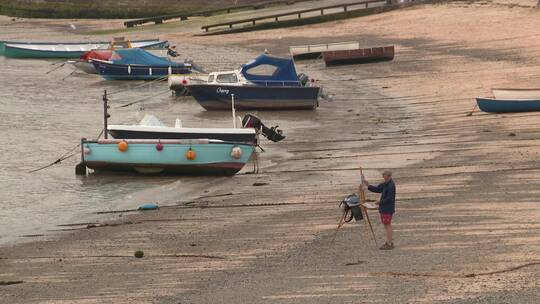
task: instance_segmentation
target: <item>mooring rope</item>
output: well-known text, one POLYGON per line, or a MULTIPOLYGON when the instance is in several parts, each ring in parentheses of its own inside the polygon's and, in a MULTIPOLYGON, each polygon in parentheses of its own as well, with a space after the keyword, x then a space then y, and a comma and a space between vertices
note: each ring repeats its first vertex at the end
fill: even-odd
MULTIPOLYGON (((154 95, 149 96, 139 99, 135 101, 130 102, 116 107, 117 108, 122 108, 130 106, 137 103, 143 102, 147 100, 158 96, 169 92, 168 88, 166 91, 162 91, 154 95)), ((125 102, 127 101, 122 101, 125 102)))
POLYGON ((129 87, 125 89, 120 90, 111 92, 107 92, 109 96, 125 92, 140 88, 154 83, 154 82, 161 81, 162 81, 168 78, 169 76, 170 75, 167 75, 160 77, 150 81, 145 82, 139 85, 133 87, 129 87))
MULTIPOLYGON (((75 149, 81 146, 81 142, 78 143, 78 144, 70 149, 58 158, 58 159, 51 163, 42 167, 28 171, 28 173, 32 173, 48 168, 74 156, 80 153, 78 152, 73 152, 75 149)), ((101 130, 102 131, 98 134, 97 139, 99 139, 103 133, 105 131, 101 130)))

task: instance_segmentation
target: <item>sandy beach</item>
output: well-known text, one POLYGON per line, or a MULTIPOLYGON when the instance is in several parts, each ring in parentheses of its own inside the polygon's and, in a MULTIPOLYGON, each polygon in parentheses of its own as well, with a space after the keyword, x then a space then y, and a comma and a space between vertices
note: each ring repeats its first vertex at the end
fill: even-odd
MULTIPOLYGON (((194 19, 183 25, 150 26, 125 34, 130 37, 159 37, 176 42, 183 54, 213 69, 232 68, 267 49, 273 54, 286 56, 290 45, 356 40, 367 46, 396 45, 395 61, 327 68, 321 60, 297 62, 297 69, 313 77, 335 97, 312 112, 259 112, 263 119, 279 125, 288 137, 281 143, 264 143, 265 153, 260 153, 263 167, 259 174, 247 174, 249 169, 231 178, 212 179, 211 183, 202 178, 167 183, 136 193, 137 201, 155 200, 161 205, 160 211, 113 213, 113 219, 89 227, 85 224, 58 227, 67 231, 52 233, 29 242, 0 246, 0 282, 23 281, 18 284, 0 286, 1 303, 337 303, 540 303, 540 130, 538 113, 492 114, 477 112, 468 117, 475 104, 474 97, 491 95, 491 87, 538 87, 540 60, 540 12, 535 1, 505 1, 499 0, 418 5, 382 14, 307 26, 207 37, 195 36, 204 20, 194 19), (394 221, 396 249, 379 252, 365 234, 363 224, 349 224, 337 234, 335 244, 330 244, 340 215, 338 201, 358 189, 361 165, 370 183, 379 182, 381 170, 392 169, 397 187, 397 211, 394 221), (135 250, 144 250, 144 259, 132 257, 135 250)), ((16 29, 40 26, 40 33, 28 34, 27 40, 44 34, 76 40, 87 36, 78 31, 111 29, 121 23, 117 20, 76 20, 77 32, 59 26, 67 21, 0 18, 0 24, 7 30, 0 40, 16 37, 16 29)), ((186 97, 186 101, 153 108, 157 111, 189 114, 204 121, 229 119, 185 108, 198 106, 186 97)), ((384 233, 376 212, 371 212, 379 245, 383 242, 384 233)), ((369 192, 367 200, 377 200, 377 195, 369 192)))

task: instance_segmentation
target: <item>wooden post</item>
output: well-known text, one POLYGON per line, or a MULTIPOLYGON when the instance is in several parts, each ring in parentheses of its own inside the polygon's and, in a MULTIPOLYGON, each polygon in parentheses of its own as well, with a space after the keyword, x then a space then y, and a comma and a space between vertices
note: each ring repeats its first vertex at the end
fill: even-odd
POLYGON ((298 13, 298 17, 300 20, 301 17, 301 13, 298 13))
MULTIPOLYGON (((324 9, 321 9, 320 11, 322 16, 323 14, 324 16, 324 9)), ((539 0, 539 1, 540 1, 540 0, 539 0)))
POLYGON ((107 139, 108 137, 108 118, 110 117, 108 113, 108 105, 107 90, 104 90, 103 98, 104 112, 104 130, 103 128, 104 138, 107 139))
POLYGON ((252 20, 252 24, 255 25, 256 23, 256 21, 254 20, 252 20))
POLYGON ((347 6, 342 7, 344 8, 344 12, 347 12, 347 6))

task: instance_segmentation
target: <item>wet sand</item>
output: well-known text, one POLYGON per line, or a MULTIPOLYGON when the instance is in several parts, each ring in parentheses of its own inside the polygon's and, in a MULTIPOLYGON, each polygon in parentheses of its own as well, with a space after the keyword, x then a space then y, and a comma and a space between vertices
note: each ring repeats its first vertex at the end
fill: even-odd
MULTIPOLYGON (((264 145, 268 152, 259 156, 270 163, 257 175, 245 174, 214 180, 207 186, 204 179, 193 180, 187 189, 179 182, 136 194, 143 198, 155 197, 164 208, 156 212, 119 214, 113 225, 64 233, 57 238, 0 248, 0 281, 23 280, 22 284, 0 287, 8 303, 444 303, 537 303, 540 297, 540 217, 538 191, 540 185, 538 113, 526 113, 498 115, 479 113, 465 116, 473 108, 475 95, 489 95, 491 86, 537 87, 540 46, 540 10, 526 7, 481 3, 459 3, 421 6, 379 15, 305 27, 211 37, 191 37, 194 58, 209 52, 217 54, 210 62, 243 62, 267 47, 273 54, 284 54, 290 44, 357 39, 367 44, 396 44, 396 57, 393 62, 328 68, 320 61, 298 62, 298 70, 307 72, 335 96, 333 103, 322 103, 318 111, 258 113, 266 120, 278 123, 289 135, 284 143, 264 145), (397 211, 394 222, 396 250, 378 252, 362 232, 363 225, 348 224, 337 236, 334 246, 329 245, 339 216, 338 201, 356 190, 361 164, 370 182, 377 182, 382 169, 393 169, 398 190, 397 211), (132 257, 134 250, 145 250, 143 260, 132 257)), ((177 41, 191 35, 165 29, 162 34, 177 41)), ((376 214, 372 213, 379 244, 384 236, 376 214)), ((167 110, 179 111, 195 104, 189 102, 167 110)))

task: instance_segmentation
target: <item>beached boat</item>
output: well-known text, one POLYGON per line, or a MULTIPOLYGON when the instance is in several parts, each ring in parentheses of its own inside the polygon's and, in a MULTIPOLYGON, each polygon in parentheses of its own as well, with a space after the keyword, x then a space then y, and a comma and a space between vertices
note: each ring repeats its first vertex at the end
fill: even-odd
POLYGON ((476 98, 478 106, 483 112, 498 113, 523 112, 540 111, 540 99, 509 99, 487 98, 476 98))
POLYGON ((289 48, 291 56, 296 60, 315 59, 322 58, 322 53, 326 51, 354 50, 359 49, 360 47, 360 43, 356 41, 349 41, 345 42, 321 44, 306 45, 290 46, 289 48))
POLYGON ((250 159, 256 148, 251 144, 227 142, 216 140, 201 139, 191 140, 184 140, 166 139, 162 140, 148 139, 135 139, 131 140, 115 139, 83 140, 82 139, 82 155, 81 164, 96 171, 129 171, 148 174, 171 173, 185 175, 233 175, 240 171, 250 159))
MULTIPOLYGON (((4 42, 3 53, 4 57, 19 58, 64 58, 68 59, 73 58, 78 58, 88 51, 96 49, 111 49, 111 42, 83 43, 26 43, 4 42)), ((144 48, 153 49, 164 48, 168 46, 168 41, 150 40, 141 40, 139 41, 132 41, 131 46, 135 48, 144 48)))
POLYGON ((206 83, 187 83, 186 87, 201 106, 208 110, 230 110, 233 96, 236 109, 253 110, 315 109, 318 105, 318 100, 321 88, 310 82, 307 76, 303 74, 297 75, 293 60, 275 57, 264 54, 244 65, 238 70, 227 72, 210 73, 206 83))
POLYGON ((257 117, 250 114, 246 115, 242 121, 247 123, 240 128, 189 128, 183 127, 181 121, 177 119, 174 127, 169 127, 162 123, 159 119, 152 115, 146 114, 138 125, 107 125, 108 132, 111 136, 117 139, 193 139, 206 138, 234 142, 250 143, 254 144, 258 142, 258 131, 271 141, 278 142, 285 138, 277 127, 267 128, 257 117))
POLYGON ((540 100, 540 88, 529 88, 525 89, 509 88, 492 88, 492 92, 495 98, 500 99, 535 99, 540 100))
POLYGON ((110 60, 113 54, 113 50, 93 50, 83 54, 78 60, 71 60, 67 62, 71 64, 78 69, 89 74, 98 74, 92 62, 95 59, 102 60, 106 60, 104 61, 110 60))
POLYGON ((394 46, 387 46, 383 47, 379 47, 365 48, 353 50, 327 51, 323 52, 322 56, 325 62, 326 66, 340 65, 347 64, 355 64, 368 63, 382 61, 388 61, 393 60, 394 56, 394 46))
POLYGON ((154 55, 140 48, 132 48, 130 49, 115 50, 110 60, 105 60, 93 59, 92 62, 97 72, 104 78, 108 80, 146 80, 163 79, 172 74, 186 74, 191 73, 192 64, 185 62, 178 62, 172 61, 167 58, 154 55))
POLYGON ((146 114, 138 125, 108 125, 108 133, 113 137, 117 139, 192 139, 207 138, 233 142, 256 143, 257 139, 257 134, 255 128, 190 128, 182 127, 181 121, 177 119, 174 127, 169 127, 162 123, 156 116, 146 114))

